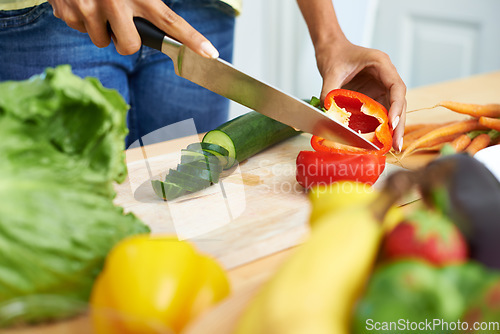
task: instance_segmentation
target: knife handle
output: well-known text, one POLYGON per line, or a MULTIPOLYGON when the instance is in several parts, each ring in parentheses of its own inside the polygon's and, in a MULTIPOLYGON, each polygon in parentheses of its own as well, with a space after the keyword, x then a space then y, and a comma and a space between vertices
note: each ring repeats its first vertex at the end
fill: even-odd
POLYGON ((162 51, 162 45, 164 38, 166 35, 165 33, 150 22, 145 19, 138 17, 133 17, 134 23, 141 38, 143 45, 150 47, 159 51, 162 51))
MULTIPOLYGON (((172 38, 153 24, 147 20, 143 18, 138 17, 134 17, 133 20, 136 28, 141 38, 141 43, 146 46, 150 47, 157 50, 161 52, 165 52, 162 48, 163 43, 166 39, 169 45, 177 48, 181 45, 178 41, 172 38)), ((108 21, 107 26, 108 31, 111 35, 113 33, 110 25, 108 21)))

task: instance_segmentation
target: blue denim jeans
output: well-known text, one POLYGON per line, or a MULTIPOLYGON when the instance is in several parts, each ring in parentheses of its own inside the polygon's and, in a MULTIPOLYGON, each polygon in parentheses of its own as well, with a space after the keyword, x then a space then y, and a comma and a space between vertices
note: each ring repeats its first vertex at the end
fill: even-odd
MULTIPOLYGON (((40 73, 47 67, 54 67, 61 64, 70 64, 75 74, 82 77, 91 76, 97 77, 105 87, 117 89, 131 107, 128 116, 129 134, 127 138, 127 147, 139 138, 157 129, 193 117, 198 132, 204 132, 212 129, 227 120, 229 105, 228 100, 175 75, 171 59, 159 52, 144 46, 135 54, 128 56, 119 55, 112 44, 106 48, 101 49, 94 46, 88 36, 70 28, 62 21, 53 16, 52 7, 47 3, 38 6, 26 9, 13 11, 0 11, 0 81, 9 80, 23 80, 40 73)), ((166 4, 209 39, 219 51, 220 57, 228 61, 232 60, 234 29, 234 15, 230 7, 216 0, 165 0, 166 4)))

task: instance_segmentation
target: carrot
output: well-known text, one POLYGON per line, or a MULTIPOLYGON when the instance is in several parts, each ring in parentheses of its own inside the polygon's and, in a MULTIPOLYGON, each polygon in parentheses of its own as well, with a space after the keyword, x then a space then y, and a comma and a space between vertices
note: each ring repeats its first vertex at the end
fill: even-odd
POLYGON ((405 129, 404 141, 403 145, 402 150, 404 150, 414 141, 433 130, 439 127, 443 126, 443 124, 439 124, 430 123, 426 124, 419 124, 420 128, 414 130, 407 134, 405 129))
POLYGON ((484 148, 488 147, 491 142, 491 138, 489 134, 485 133, 484 133, 477 136, 473 139, 472 140, 469 146, 465 150, 468 154, 472 156, 480 150, 484 148))
POLYGON ((495 118, 482 116, 482 117, 479 118, 479 124, 480 124, 491 129, 493 129, 497 131, 500 131, 500 120, 499 118, 495 118))
MULTIPOLYGON (((443 146, 448 144, 461 135, 459 134, 455 134, 447 136, 439 137, 438 137, 430 141, 415 149, 411 152, 411 154, 419 152, 433 152, 440 151, 443 147, 443 146)), ((404 152, 403 150, 403 154, 405 154, 404 152)))
POLYGON ((423 147, 415 149, 412 153, 423 152, 439 152, 445 145, 450 144, 447 142, 442 142, 440 143, 426 147, 423 147))
POLYGON ((472 140, 468 134, 462 134, 454 139, 450 144, 452 148, 453 148, 455 152, 461 152, 465 150, 468 147, 472 140))
POLYGON ((474 104, 464 103, 449 101, 440 101, 437 105, 459 113, 469 115, 475 117, 479 117, 483 116, 490 117, 500 117, 500 104, 474 104))
POLYGON ((422 123, 406 125, 404 135, 405 133, 405 137, 414 132, 415 131, 419 131, 422 133, 426 132, 424 129, 427 129, 427 132, 431 130, 443 125, 448 124, 449 124, 449 122, 447 123, 422 123))
POLYGON ((417 123, 419 124, 415 124, 407 125, 405 126, 405 130, 404 132, 405 136, 414 131, 419 130, 423 127, 425 127, 429 124, 423 123, 417 123))
POLYGON ((448 135, 437 137, 429 141, 415 149, 413 152, 414 153, 418 151, 433 151, 440 150, 443 145, 449 143, 457 138, 461 134, 451 134, 453 135, 448 135))
POLYGON ((401 159, 410 154, 415 150, 421 147, 424 147, 437 138, 444 137, 461 134, 471 131, 476 130, 483 129, 483 126, 478 123, 477 119, 469 119, 471 120, 458 121, 435 129, 424 135, 411 143, 406 149, 403 153, 401 159))

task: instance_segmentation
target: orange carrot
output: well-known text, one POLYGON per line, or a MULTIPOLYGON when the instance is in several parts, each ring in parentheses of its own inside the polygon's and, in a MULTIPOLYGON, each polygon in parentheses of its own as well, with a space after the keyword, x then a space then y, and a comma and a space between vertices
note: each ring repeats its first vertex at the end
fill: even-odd
POLYGON ((404 134, 406 136, 415 131, 419 131, 422 133, 424 133, 443 125, 448 124, 449 124, 449 122, 447 123, 422 123, 406 125, 404 134), (427 131, 423 130, 427 128, 427 131))
POLYGON ((461 134, 451 134, 453 135, 448 135, 437 137, 425 143, 414 150, 413 153, 417 152, 418 151, 439 151, 442 147, 444 144, 449 143, 456 139, 461 134))
POLYGON ((404 141, 403 145, 402 150, 404 150, 414 141, 433 130, 439 127, 443 126, 443 124, 439 124, 429 123, 427 124, 419 124, 420 128, 416 129, 412 131, 408 134, 405 129, 404 141))
POLYGON ((469 146, 465 150, 468 154, 472 156, 480 150, 484 148, 488 147, 491 142, 491 138, 489 134, 485 133, 484 133, 477 136, 473 139, 472 140, 469 146))
POLYGON ((454 139, 450 144, 451 146, 455 151, 456 152, 461 152, 465 150, 468 147, 472 140, 468 134, 462 134, 454 139))
POLYGON ((431 146, 418 148, 413 151, 412 153, 423 152, 438 152, 447 144, 449 144, 446 142, 442 142, 431 146))
POLYGON ((421 147, 423 147, 437 138, 444 137, 461 134, 465 133, 470 131, 483 129, 484 127, 478 123, 477 119, 469 119, 471 120, 458 121, 435 129, 424 135, 411 143, 406 149, 403 153, 401 159, 410 154, 415 150, 421 147))
POLYGON ((449 101, 443 101, 438 103, 437 107, 438 106, 444 107, 455 112, 468 115, 475 117, 479 117, 483 116, 490 117, 500 117, 500 104, 474 104, 464 103, 449 101))
POLYGON ((422 128, 427 126, 428 124, 423 123, 419 123, 417 124, 413 124, 407 125, 405 126, 405 130, 404 132, 405 136, 413 132, 414 131, 419 130, 422 128))
POLYGON ((500 131, 500 120, 499 118, 495 118, 482 116, 482 117, 479 118, 479 124, 480 124, 491 129, 493 129, 497 131, 500 131))

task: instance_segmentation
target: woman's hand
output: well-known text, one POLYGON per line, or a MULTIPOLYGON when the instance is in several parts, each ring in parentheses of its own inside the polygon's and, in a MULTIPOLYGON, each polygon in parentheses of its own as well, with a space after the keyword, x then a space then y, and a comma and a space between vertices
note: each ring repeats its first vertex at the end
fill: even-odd
POLYGON ((48 0, 53 7, 55 16, 65 21, 68 26, 84 33, 88 33, 93 43, 100 48, 108 46, 112 37, 117 51, 121 54, 128 55, 137 52, 141 45, 141 40, 133 21, 133 17, 141 17, 149 21, 166 33, 184 44, 197 53, 208 58, 218 58, 218 52, 212 44, 201 34, 160 0, 48 0), (107 25, 108 21, 113 32, 113 36, 108 32, 107 25))
POLYGON ((307 24, 315 50, 317 65, 323 80, 321 99, 323 100, 328 92, 337 88, 344 88, 361 92, 371 97, 384 105, 389 111, 389 120, 394 130, 393 139, 393 147, 396 151, 400 151, 403 144, 403 139, 406 116, 406 87, 388 56, 379 50, 365 48, 351 44, 347 39, 341 29, 331 0, 296 0, 307 24))
POLYGON ((406 114, 406 87, 388 56, 379 50, 365 48, 351 44, 346 39, 325 46, 316 48, 316 55, 318 68, 323 80, 321 99, 323 100, 327 93, 333 89, 344 88, 360 92, 373 98, 385 106, 389 112, 389 120, 394 130, 393 139, 393 147, 396 151, 400 151, 402 147, 406 114))

